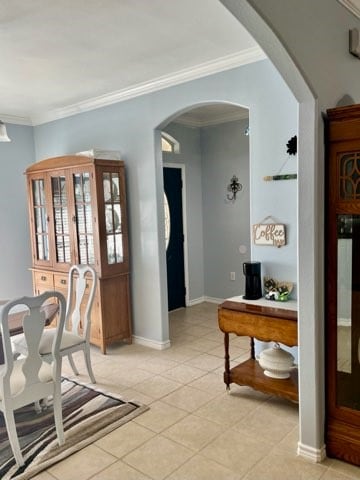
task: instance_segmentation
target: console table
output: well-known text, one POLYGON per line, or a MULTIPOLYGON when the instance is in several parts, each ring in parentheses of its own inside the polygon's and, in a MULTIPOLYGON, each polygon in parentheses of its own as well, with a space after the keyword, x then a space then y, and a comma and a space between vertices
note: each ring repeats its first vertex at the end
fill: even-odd
POLYGON ((220 330, 224 333, 225 361, 224 381, 228 390, 232 382, 241 385, 246 385, 263 392, 283 397, 296 402, 298 401, 298 376, 296 367, 291 372, 289 379, 276 379, 267 377, 255 358, 254 338, 264 342, 275 341, 291 347, 298 345, 297 330, 297 311, 274 306, 274 302, 268 302, 273 306, 265 306, 264 301, 256 303, 256 301, 249 303, 228 299, 218 307, 218 322, 220 330), (250 358, 230 369, 229 336, 230 332, 239 336, 250 336, 250 358))

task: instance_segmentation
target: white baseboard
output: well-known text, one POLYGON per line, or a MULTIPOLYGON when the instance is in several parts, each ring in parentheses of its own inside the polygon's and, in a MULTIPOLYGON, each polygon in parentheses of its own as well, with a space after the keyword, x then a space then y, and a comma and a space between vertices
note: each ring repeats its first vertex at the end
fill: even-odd
POLYGON ((224 302, 225 300, 226 299, 222 299, 213 297, 205 296, 204 299, 204 301, 211 303, 220 304, 224 302))
POLYGON ((187 304, 188 307, 203 303, 203 302, 207 302, 211 303, 220 304, 224 302, 224 299, 220 299, 212 297, 207 296, 203 296, 196 299, 190 300, 189 301, 187 304))
POLYGON ((188 306, 188 307, 196 305, 204 302, 205 301, 203 296, 195 299, 189 300, 186 306, 188 306))
POLYGON ((324 444, 320 449, 318 449, 305 445, 298 441, 297 454, 300 456, 315 463, 319 463, 323 461, 326 457, 326 448, 324 444))
POLYGON ((142 337, 134 335, 132 337, 133 343, 141 345, 158 350, 163 350, 169 348, 171 345, 170 340, 164 341, 165 342, 160 342, 142 337))

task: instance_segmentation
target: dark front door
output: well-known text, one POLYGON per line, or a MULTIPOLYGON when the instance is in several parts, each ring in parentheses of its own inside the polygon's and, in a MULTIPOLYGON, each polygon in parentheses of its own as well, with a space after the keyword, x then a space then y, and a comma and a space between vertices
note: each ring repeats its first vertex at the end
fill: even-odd
POLYGON ((168 305, 169 311, 185 306, 185 288, 184 265, 184 241, 183 226, 182 203, 182 188, 181 169, 177 168, 172 168, 164 167, 164 188, 169 208, 169 238, 166 251, 167 269, 168 305))

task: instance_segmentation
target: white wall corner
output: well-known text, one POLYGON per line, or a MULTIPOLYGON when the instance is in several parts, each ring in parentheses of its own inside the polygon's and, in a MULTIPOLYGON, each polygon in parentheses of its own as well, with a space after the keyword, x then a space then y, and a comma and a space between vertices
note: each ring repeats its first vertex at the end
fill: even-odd
POLYGON ((189 307, 199 304, 203 303, 205 301, 205 297, 203 296, 198 298, 190 300, 186 303, 186 306, 189 307))
POLYGON ((132 339, 134 344, 138 344, 141 345, 158 350, 163 350, 168 348, 172 345, 171 344, 170 340, 164 341, 165 342, 160 342, 142 337, 134 335, 133 334, 132 339))
POLYGON ((325 460, 326 456, 326 448, 324 444, 320 449, 319 449, 305 445, 298 441, 297 454, 300 456, 306 459, 315 463, 319 463, 325 460))

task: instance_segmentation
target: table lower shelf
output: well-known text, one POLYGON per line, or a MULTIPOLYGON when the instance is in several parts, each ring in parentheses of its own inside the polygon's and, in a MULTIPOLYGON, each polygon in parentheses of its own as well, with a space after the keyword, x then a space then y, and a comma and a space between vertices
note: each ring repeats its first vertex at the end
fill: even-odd
POLYGON ((244 362, 232 368, 229 373, 224 372, 224 381, 228 386, 232 383, 249 386, 264 393, 266 393, 282 397, 295 402, 298 402, 298 373, 296 368, 291 371, 289 379, 277 379, 271 378, 265 375, 263 370, 255 359, 249 359, 244 362))

